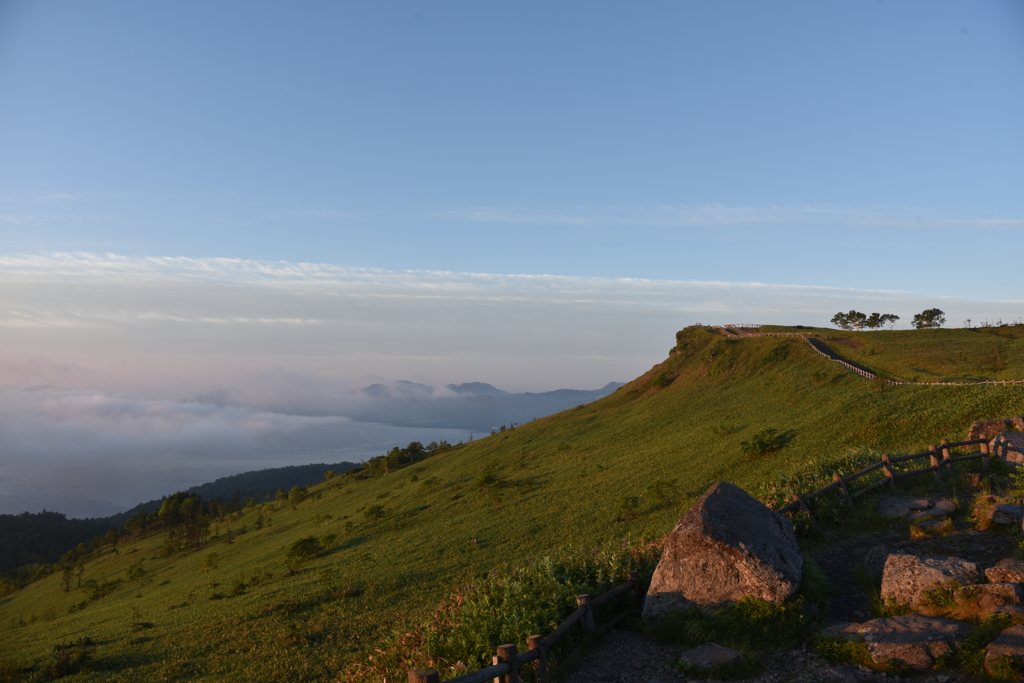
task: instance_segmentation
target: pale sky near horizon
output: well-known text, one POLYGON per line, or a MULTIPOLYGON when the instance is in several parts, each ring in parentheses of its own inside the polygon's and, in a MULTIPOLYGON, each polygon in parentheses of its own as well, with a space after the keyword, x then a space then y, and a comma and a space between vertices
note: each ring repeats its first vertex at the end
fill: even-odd
MULTIPOLYGON (((42 450, 44 426, 75 412, 85 433, 123 436, 123 450, 157 458, 171 447, 147 434, 183 434, 172 402, 227 387, 296 398, 402 379, 434 384, 481 381, 512 391, 588 388, 633 378, 664 358, 676 330, 688 324, 741 322, 825 325, 837 310, 897 312, 904 328, 916 311, 938 305, 950 321, 1024 318, 1016 256, 1024 242, 1024 3, 943 1, 552 3, 0 2, 0 393, 0 419, 19 422, 18 440, 0 444, 19 458, 42 450), (55 385, 73 397, 59 403, 20 392, 35 385, 55 385), (104 409, 80 417, 89 395, 104 409)), ((190 439, 174 441, 174 453, 200 452, 203 419, 220 420, 212 431, 257 429, 253 420, 188 410, 190 439)), ((0 467, 0 497, 26 482, 0 467)))

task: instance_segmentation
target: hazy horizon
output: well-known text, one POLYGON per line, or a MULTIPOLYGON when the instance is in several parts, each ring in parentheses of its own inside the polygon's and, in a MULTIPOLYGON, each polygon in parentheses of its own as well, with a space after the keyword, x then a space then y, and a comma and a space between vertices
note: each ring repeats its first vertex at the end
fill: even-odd
POLYGON ((0 2, 0 504, 0 511, 51 500, 123 507, 237 468, 344 452, 374 454, 396 444, 465 435, 444 411, 401 404, 386 421, 351 398, 364 386, 406 380, 436 387, 481 381, 514 393, 596 388, 633 379, 666 357, 677 330, 693 323, 827 324, 836 311, 896 313, 904 330, 916 312, 941 307, 950 325, 1024 317, 1024 298, 1011 257, 1024 243, 1024 4, 1007 0, 871 2, 564 4, 234 2, 135 3, 113 0, 55 3, 0 2), (192 398, 231 395, 222 406, 192 398), (438 432, 415 431, 432 419, 438 432))

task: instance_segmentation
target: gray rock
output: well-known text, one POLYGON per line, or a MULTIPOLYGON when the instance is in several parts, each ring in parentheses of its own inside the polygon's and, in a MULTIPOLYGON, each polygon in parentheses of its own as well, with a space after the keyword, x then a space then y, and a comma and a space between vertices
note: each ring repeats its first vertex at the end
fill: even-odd
POLYGON ((870 548, 865 555, 864 564, 865 569, 869 577, 876 581, 880 581, 882 577, 886 560, 890 552, 889 548, 884 545, 877 545, 870 548))
POLYGON ((769 509, 732 484, 718 482, 682 517, 668 538, 653 577, 644 603, 643 618, 651 621, 677 609, 686 609, 694 604, 705 605, 728 604, 750 596, 780 605, 795 593, 801 581, 803 560, 790 519, 769 509))
POLYGON ((1019 663, 1024 661, 1024 625, 1015 625, 1006 629, 986 647, 985 662, 985 668, 991 675, 993 665, 1001 658, 1007 657, 1019 663))
POLYGON ((950 512, 943 507, 936 506, 925 510, 912 511, 905 515, 906 519, 914 521, 927 519, 930 518, 945 518, 950 512))
POLYGON ((943 510, 949 513, 954 512, 957 508, 956 503, 952 501, 946 500, 940 500, 934 502, 934 508, 943 510))
POLYGON ((863 637, 873 661, 880 664, 892 659, 919 671, 933 667, 936 659, 947 652, 956 651, 971 630, 967 625, 947 619, 912 614, 904 616, 877 619, 861 624, 853 624, 845 628, 840 635, 853 639, 863 637))
POLYGON ((740 661, 743 655, 739 652, 712 642, 684 651, 680 656, 680 662, 710 670, 716 666, 740 661))
POLYGON ((983 575, 977 564, 955 557, 918 556, 897 554, 891 554, 887 559, 884 569, 881 590, 882 600, 891 600, 898 604, 915 606, 923 604, 925 600, 924 591, 948 585, 955 580, 963 584, 971 584, 979 582, 983 575))
POLYGON ((998 562, 991 568, 985 570, 986 578, 993 583, 1019 583, 1024 582, 1024 561, 1010 558, 1006 558, 998 562))
POLYGON ((1020 524, 1024 516, 1024 512, 1021 505, 1017 504, 1002 503, 995 505, 988 510, 987 516, 994 524, 1020 524))
POLYGON ((824 628, 822 630, 822 635, 844 635, 847 629, 858 624, 854 622, 841 622, 824 628))
POLYGON ((992 452, 1009 463, 1019 465, 1024 464, 1024 433, 1012 431, 1005 431, 998 434, 990 443, 991 452, 992 452))
POLYGON ((928 518, 914 520, 914 524, 918 527, 924 529, 929 529, 942 527, 943 525, 947 523, 948 517, 926 517, 928 518))
POLYGON ((997 606, 990 610, 989 614, 1007 614, 1014 618, 1024 618, 1024 606, 1018 605, 1000 605, 1002 606, 997 606))
POLYGON ((933 502, 926 498, 903 496, 889 496, 878 502, 877 507, 878 513, 885 516, 900 517, 905 517, 913 511, 927 510, 933 506, 933 502))
POLYGON ((991 611, 998 607, 1009 605, 1018 605, 1024 601, 1024 586, 1018 583, 989 583, 962 587, 955 591, 954 596, 958 603, 975 603, 984 611, 991 611))
POLYGON ((984 439, 991 440, 999 434, 1011 428, 1011 424, 1010 419, 993 419, 991 420, 980 420, 973 423, 969 431, 967 440, 984 439))

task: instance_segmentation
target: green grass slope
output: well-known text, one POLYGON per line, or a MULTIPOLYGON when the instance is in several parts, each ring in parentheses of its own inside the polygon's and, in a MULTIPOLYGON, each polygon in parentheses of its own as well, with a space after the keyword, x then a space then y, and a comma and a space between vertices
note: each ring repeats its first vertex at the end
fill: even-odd
MULTIPOLYGON (((680 333, 670 358, 606 398, 475 442, 376 479, 341 477, 313 489, 314 496, 292 509, 271 502, 241 511, 229 521, 234 541, 227 544, 227 520, 222 520, 211 542, 200 550, 160 558, 161 534, 129 543, 88 562, 84 580, 125 582, 91 603, 82 588, 63 593, 56 574, 0 600, 0 659, 40 667, 51 661, 54 644, 87 636, 95 642, 93 670, 67 679, 79 681, 192 680, 337 680, 341 671, 376 654, 373 649, 407 624, 422 620, 452 588, 487 571, 564 548, 667 533, 681 513, 714 481, 724 479, 748 488, 860 444, 879 449, 914 449, 942 438, 962 438, 972 420, 1024 412, 1024 386, 880 387, 820 357, 800 338, 727 338, 693 327, 680 333), (292 576, 285 565, 286 550, 300 537, 337 534, 333 548, 292 576), (770 426, 791 439, 783 451, 757 458, 744 457, 739 443, 770 426), (205 574, 202 558, 217 553, 217 567, 205 574), (129 567, 142 560, 143 575, 128 581, 129 567), (372 520, 366 513, 375 505, 383 506, 384 518, 372 520)), ((958 336, 942 330, 908 333, 865 333, 879 338, 858 348, 868 368, 919 366, 901 344, 940 347, 958 336)), ((978 334, 981 352, 957 357, 956 373, 985 378, 990 340, 978 334)))
MULTIPOLYGON (((1002 380, 1024 379, 1024 326, 1008 326, 970 329, 843 332, 820 330, 829 334, 828 344, 838 353, 850 360, 884 373, 895 379, 920 382, 1002 380)), ((805 329, 774 327, 766 327, 765 331, 810 331, 805 329)))

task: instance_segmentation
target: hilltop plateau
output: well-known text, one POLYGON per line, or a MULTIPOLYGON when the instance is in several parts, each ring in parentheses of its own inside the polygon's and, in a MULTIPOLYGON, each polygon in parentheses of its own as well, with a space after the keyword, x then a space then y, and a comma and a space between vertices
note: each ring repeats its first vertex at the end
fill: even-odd
MULTIPOLYGON (((456 589, 534 558, 594 545, 661 538, 694 500, 714 481, 727 480, 755 493, 780 480, 828 469, 854 447, 889 451, 918 449, 942 437, 963 438, 973 420, 1021 413, 1024 386, 895 386, 868 380, 817 354, 802 337, 729 337, 696 326, 680 331, 667 359, 606 397, 460 446, 421 455, 379 459, 310 488, 305 499, 263 502, 211 518, 208 537, 189 544, 176 540, 169 516, 135 526, 133 533, 84 557, 83 571, 65 592, 60 570, 0 599, 1 657, 28 679, 46 680, 56 645, 89 637, 91 664, 68 681, 192 680, 333 680, 374 667, 380 645, 397 642, 456 589), (760 454, 748 446, 767 429, 774 429, 776 447, 760 454), (321 549, 300 561, 293 548, 308 537, 317 540, 321 549)), ((898 378, 1024 379, 1024 329, 998 328, 987 330, 923 330, 911 332, 841 332, 826 329, 831 347, 853 362, 898 378)), ((777 332, 815 332, 807 328, 765 328, 777 332)), ((475 657, 485 644, 466 644, 475 657)))

